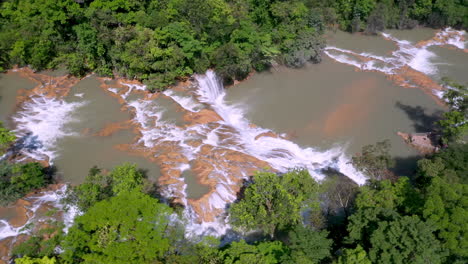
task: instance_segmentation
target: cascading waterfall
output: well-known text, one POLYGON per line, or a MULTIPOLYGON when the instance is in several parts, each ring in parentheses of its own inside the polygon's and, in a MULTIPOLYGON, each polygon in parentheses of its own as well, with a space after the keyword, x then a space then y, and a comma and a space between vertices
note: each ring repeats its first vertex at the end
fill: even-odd
POLYGON ((73 112, 87 103, 83 102, 67 102, 62 99, 49 98, 37 95, 32 97, 22 105, 21 110, 12 118, 16 124, 16 128, 14 131, 20 140, 20 145, 21 152, 25 157, 29 157, 38 160, 47 160, 52 163, 57 154, 57 141, 61 138, 74 135, 76 134, 66 129, 66 125, 77 121, 72 116, 73 112))
MULTIPOLYGON (((182 127, 164 119, 164 109, 153 100, 146 98, 125 102, 133 110, 135 122, 141 127, 139 143, 148 149, 158 148, 167 144, 176 145, 180 153, 185 157, 187 161, 166 160, 163 164, 170 164, 173 170, 183 171, 192 169, 190 163, 205 158, 201 151, 202 147, 209 147, 213 151, 242 153, 246 157, 253 157, 268 164, 277 171, 284 172, 292 168, 307 168, 313 177, 320 180, 324 178, 323 170, 331 167, 341 172, 360 184, 364 184, 366 177, 354 169, 345 154, 343 147, 337 147, 327 151, 322 151, 312 148, 302 148, 291 141, 280 137, 259 136, 264 133, 273 131, 258 127, 253 127, 245 115, 241 106, 228 104, 225 100, 226 94, 224 88, 214 72, 210 70, 203 75, 195 75, 199 87, 193 91, 186 91, 182 94, 167 91, 163 94, 177 103, 188 113, 198 113, 202 106, 217 114, 222 120, 182 127), (192 145, 193 140, 201 143, 192 145)), ((231 161, 225 160, 215 160, 210 164, 214 167, 209 176, 216 183, 206 202, 199 205, 199 210, 206 212, 215 212, 224 211, 227 205, 236 199, 236 191, 232 188, 239 185, 242 179, 250 175, 241 169, 237 175, 232 175, 232 170, 228 167, 231 161), (232 176, 238 180, 233 181, 232 176)), ((217 217, 215 221, 200 221, 200 217, 187 198, 186 190, 187 186, 183 177, 178 177, 165 186, 163 194, 168 197, 178 194, 183 195, 178 197, 185 207, 185 216, 188 220, 187 232, 192 235, 220 235, 225 233, 229 226, 223 217, 217 217)), ((158 152, 154 157, 158 158, 162 153, 158 152)))
POLYGON ((448 28, 435 35, 436 40, 418 43, 414 44, 408 41, 398 39, 387 33, 381 33, 383 37, 396 43, 399 49, 392 52, 392 55, 388 57, 374 55, 369 53, 358 53, 350 50, 338 48, 333 46, 329 46, 325 48, 325 53, 331 58, 338 62, 354 66, 362 70, 369 71, 377 71, 386 74, 396 74, 398 70, 407 65, 414 69, 427 75, 433 75, 437 74, 437 67, 430 60, 437 55, 427 49, 432 46, 451 45, 459 49, 463 50, 465 47, 464 35, 467 34, 463 31, 456 31, 448 28), (439 40, 444 39, 444 41, 439 40))
POLYGON ((331 167, 343 173, 359 184, 363 184, 366 178, 349 164, 349 159, 345 156, 343 148, 338 147, 324 152, 311 148, 302 148, 293 142, 280 137, 256 137, 271 130, 250 126, 250 122, 246 119, 242 110, 238 107, 227 104, 224 99, 226 94, 220 81, 214 72, 210 70, 204 75, 200 75, 196 76, 199 86, 198 92, 201 101, 210 105, 223 119, 222 123, 235 129, 240 144, 237 146, 220 146, 234 149, 267 162, 276 170, 284 172, 292 168, 307 168, 311 175, 317 179, 323 179, 324 175, 321 170, 331 167))
MULTIPOLYGON (((139 125, 139 144, 146 150, 151 151, 166 143, 177 146, 170 151, 179 152, 186 160, 174 160, 164 161, 180 172, 193 169, 192 163, 203 158, 202 147, 208 147, 211 152, 233 152, 240 153, 246 157, 252 157, 268 164, 277 171, 284 172, 292 168, 305 168, 310 172, 311 176, 319 180, 325 177, 323 171, 328 168, 332 168, 344 174, 360 185, 367 181, 365 176, 350 165, 343 146, 339 146, 324 151, 310 147, 302 147, 280 136, 261 136, 274 131, 252 125, 246 117, 244 107, 226 102, 226 93, 220 80, 213 71, 209 70, 203 75, 195 75, 199 86, 194 90, 180 91, 166 90, 159 99, 166 100, 171 99, 187 113, 197 114, 207 109, 218 115, 222 119, 204 123, 196 123, 185 126, 178 126, 174 122, 165 120, 165 109, 149 96, 139 99, 130 99, 132 92, 146 90, 143 85, 121 83, 129 88, 122 94, 118 88, 108 88, 109 91, 120 96, 128 108, 133 110, 135 123, 139 125)), ((76 135, 67 129, 67 125, 77 120, 72 118, 74 111, 85 105, 85 102, 67 102, 61 98, 48 98, 44 96, 33 95, 13 118, 17 125, 16 134, 23 139, 23 156, 51 162, 58 154, 57 142, 60 138, 76 135)), ((223 235, 229 228, 228 221, 220 211, 224 211, 227 205, 236 199, 236 190, 232 187, 240 184, 239 180, 251 176, 247 171, 240 169, 235 176, 229 166, 231 161, 227 158, 219 162, 213 160, 209 179, 215 182, 206 203, 199 204, 198 210, 212 212, 216 217, 214 221, 200 221, 200 214, 193 205, 194 201, 187 198, 186 190, 187 186, 182 176, 166 184, 163 194, 168 198, 176 195, 186 208, 184 214, 188 222, 187 229, 188 235, 223 235)), ((397 74, 399 69, 407 65, 420 72, 431 75, 437 73, 437 68, 429 62, 435 55, 427 47, 448 44, 460 49, 466 48, 462 32, 447 29, 438 33, 437 37, 446 41, 434 41, 419 45, 395 38, 387 34, 381 34, 386 38, 396 43, 398 48, 390 57, 378 56, 367 53, 360 53, 334 47, 327 47, 325 53, 336 61, 349 64, 364 70, 378 71, 387 74, 397 74)), ((64 189, 54 192, 48 192, 39 197, 35 197, 30 211, 34 213, 43 203, 52 203, 55 208, 63 209, 63 205, 59 202, 64 189)), ((6 220, 0 220, 0 239, 28 232, 22 227, 14 228, 6 220)), ((71 225, 75 216, 80 213, 72 207, 63 217, 67 228, 71 225)), ((25 226, 35 220, 33 215, 25 226)), ((84 94, 75 94, 77 98, 84 94)), ((161 153, 155 152, 155 158, 161 153)))
POLYGON ((28 218, 27 222, 23 225, 19 227, 14 227, 4 220, 0 219, 0 240, 10 237, 15 237, 21 234, 27 234, 31 232, 27 227, 32 223, 36 223, 40 221, 45 222, 50 218, 45 217, 38 218, 36 213, 40 207, 46 204, 51 206, 63 212, 62 214, 62 218, 64 225, 64 230, 66 233, 73 223, 75 217, 81 214, 76 206, 67 206, 67 210, 65 210, 65 205, 61 202, 65 194, 67 189, 67 185, 63 185, 58 189, 54 191, 45 191, 36 196, 29 197, 25 199, 31 202, 31 206, 28 209, 28 218))

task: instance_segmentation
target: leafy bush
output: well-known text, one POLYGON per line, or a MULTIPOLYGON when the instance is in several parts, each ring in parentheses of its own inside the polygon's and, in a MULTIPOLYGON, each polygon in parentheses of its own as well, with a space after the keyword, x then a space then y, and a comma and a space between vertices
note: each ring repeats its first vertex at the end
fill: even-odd
POLYGON ((44 169, 39 163, 11 164, 5 161, 0 161, 0 204, 6 204, 18 199, 31 190, 43 187, 49 182, 49 178, 44 169))

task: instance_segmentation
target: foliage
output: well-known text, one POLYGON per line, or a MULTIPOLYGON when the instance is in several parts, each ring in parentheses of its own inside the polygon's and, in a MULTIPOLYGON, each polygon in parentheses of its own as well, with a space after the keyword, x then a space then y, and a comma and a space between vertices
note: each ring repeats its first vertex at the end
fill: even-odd
POLYGON ((259 1, 243 0, 239 1, 211 0, 120 1, 26 0, 16 1, 11 0, 2 2, 0 37, 0 67, 5 68, 15 64, 28 65, 37 70, 53 67, 63 62, 71 74, 82 76, 91 71, 104 75, 111 75, 115 74, 144 81, 152 91, 162 90, 176 81, 185 78, 195 72, 202 72, 209 68, 214 68, 228 81, 245 78, 252 69, 262 70, 271 65, 273 61, 281 61, 281 55, 286 55, 290 61, 298 60, 302 63, 306 60, 318 61, 323 44, 321 34, 311 32, 323 32, 321 17, 311 12, 300 0, 282 1, 259 1))
POLYGON ((331 246, 334 241, 327 239, 328 231, 315 231, 307 227, 305 227, 300 224, 295 227, 295 229, 289 232, 288 240, 287 244, 290 250, 290 263, 318 263, 323 260, 331 256, 330 251, 331 246))
POLYGON ((367 145, 363 147, 361 153, 352 157, 352 161, 351 162, 356 168, 364 173, 372 179, 382 180, 388 177, 389 173, 388 169, 394 166, 395 162, 389 153, 391 147, 389 139, 384 141, 378 142, 374 145, 367 145))
MULTIPOLYGON (((74 188, 72 197, 83 210, 84 214, 78 217, 66 236, 58 229, 50 229, 34 235, 14 250, 13 254, 19 258, 19 263, 175 263, 180 264, 203 263, 219 264, 224 263, 317 263, 331 262, 341 264, 374 263, 466 263, 468 256, 467 194, 468 144, 452 144, 432 156, 418 161, 418 169, 412 182, 407 176, 391 180, 369 180, 364 186, 344 188, 350 182, 333 180, 318 185, 305 170, 294 170, 282 175, 266 172, 258 172, 246 184, 237 201, 230 207, 230 220, 234 227, 241 231, 259 230, 272 239, 266 241, 264 236, 249 243, 243 240, 226 244, 220 247, 220 241, 208 236, 197 242, 186 237, 184 223, 173 218, 172 209, 144 193, 144 175, 133 165, 127 164, 117 167, 109 174, 104 174, 96 167, 91 169, 85 183, 74 188), (302 214, 320 215, 334 208, 347 208, 344 221, 338 224, 326 222, 328 230, 323 230, 316 223, 305 225, 311 219, 302 219, 302 214), (63 252, 58 254, 54 249, 60 244, 63 252), (331 207, 325 203, 337 203, 331 207)), ((0 168, 0 176, 7 179, 16 165, 8 164, 0 168)))
POLYGON ((452 110, 443 114, 443 119, 437 123, 442 127, 442 144, 448 144, 451 142, 456 142, 461 139, 467 134, 468 130, 468 120, 464 114, 456 110, 452 110))
POLYGON ((344 214, 344 217, 348 217, 351 212, 352 206, 357 193, 359 189, 357 184, 345 176, 338 175, 330 175, 326 180, 322 182, 321 186, 324 191, 322 196, 324 201, 322 207, 324 207, 327 213, 331 215, 337 215, 344 214))
POLYGON ((368 185, 361 187, 356 199, 355 204, 356 211, 349 217, 348 229, 349 233, 348 242, 356 242, 360 241, 362 245, 370 245, 369 239, 374 231, 377 229, 380 222, 397 220, 400 216, 417 210, 418 206, 422 203, 417 193, 410 184, 408 178, 403 177, 393 184, 389 180, 379 181, 371 181, 368 185))
POLYGON ((0 204, 6 204, 15 200, 21 197, 30 191, 44 186, 49 180, 44 168, 37 162, 21 164, 11 164, 6 161, 0 161, 0 204))
POLYGON ((285 246, 279 241, 266 242, 262 242, 252 245, 247 244, 244 240, 232 243, 225 249, 220 252, 223 262, 221 263, 230 264, 242 264, 259 263, 272 264, 281 263, 281 256, 285 255, 287 250, 285 246))
POLYGON ((444 249, 449 250, 451 255, 457 258, 463 258, 468 259, 468 225, 466 221, 468 217, 468 203, 465 201, 468 196, 468 185, 458 183, 452 184, 445 182, 442 178, 433 178, 431 184, 425 189, 425 202, 422 215, 426 219, 434 224, 437 236, 442 243, 444 249))
POLYGON ((468 184, 468 144, 455 144, 448 147, 437 153, 429 159, 422 159, 418 161, 418 170, 416 174, 417 178, 416 179, 418 184, 423 188, 427 187, 431 182, 432 179, 438 177, 450 184, 459 183, 468 184))
POLYGON ((370 238, 371 246, 369 250, 369 257, 372 262, 377 263, 429 263, 442 263, 443 257, 442 250, 440 244, 433 235, 434 228, 422 221, 415 215, 411 216, 404 216, 392 221, 383 221, 378 223, 378 227, 372 234, 370 238))
POLYGON ((468 164, 468 145, 465 144, 461 145, 453 145, 441 152, 436 154, 432 159, 424 159, 419 161, 418 166, 418 183, 423 193, 425 202, 422 211, 422 217, 433 223, 436 229, 436 235, 441 242, 444 249, 448 250, 452 262, 467 260, 468 244, 468 226, 466 222, 468 215, 468 206, 466 199, 468 192, 468 180, 467 176, 468 164))
POLYGON ((301 31, 296 38, 296 41, 289 42, 285 48, 287 51, 284 56, 284 61, 287 66, 294 67, 302 67, 307 61, 312 61, 317 63, 321 61, 321 51, 325 46, 324 40, 320 38, 315 30, 309 30, 307 31, 301 31))
POLYGON ((75 263, 80 261, 106 263, 149 263, 161 257, 169 248, 169 240, 165 237, 165 233, 171 212, 170 208, 136 189, 121 191, 115 196, 97 203, 89 209, 84 215, 77 217, 62 245, 64 250, 62 256, 64 260, 75 263))
POLYGON ((362 248, 363 247, 359 245, 354 249, 345 249, 344 248, 343 253, 338 259, 337 264, 369 264, 373 263, 368 259, 367 252, 362 248))
POLYGON ((0 155, 2 155, 4 154, 6 149, 15 141, 16 137, 14 133, 4 127, 2 122, 0 122, 0 155))
POLYGON ((89 173, 85 180, 85 182, 77 186, 72 187, 65 198, 65 203, 72 205, 76 205, 80 211, 85 211, 97 202, 101 201, 125 191, 130 191, 134 189, 142 190, 144 182, 144 175, 137 168, 135 164, 126 163, 116 167, 108 174, 102 174, 100 169, 96 167, 91 168, 89 173))
POLYGON ((443 97, 449 106, 450 107, 450 111, 443 114, 443 119, 438 122, 442 129, 442 140, 443 144, 448 144, 452 142, 456 142, 463 138, 468 132, 468 87, 459 84, 447 78, 443 78, 443 82, 447 89, 443 97))
POLYGON ((306 206, 314 209, 318 207, 317 200, 318 186, 306 170, 295 170, 280 176, 274 173, 262 172, 258 172, 253 178, 253 183, 248 186, 245 190, 243 199, 231 206, 230 211, 230 219, 232 224, 239 229, 247 231, 259 229, 273 238, 276 230, 286 228, 299 222, 301 219, 300 211, 306 206))
POLYGON ((59 246, 63 238, 64 234, 62 230, 63 226, 59 224, 55 223, 42 229, 30 237, 24 242, 15 247, 12 252, 12 256, 27 256, 37 258, 44 258, 40 261, 54 261, 53 257, 55 254, 56 247, 59 246), (52 259, 47 259, 48 257, 52 257, 52 259))
POLYGON ((326 25, 339 25, 342 30, 375 32, 388 28, 410 28, 416 25, 416 21, 438 27, 447 26, 468 27, 467 8, 466 0, 407 0, 403 1, 385 0, 349 0, 327 1, 298 0, 188 0, 140 1, 122 0, 116 1, 94 0, 87 1, 61 0, 2 0, 0 15, 0 71, 17 64, 21 66, 29 65, 36 70, 55 67, 63 63, 71 74, 83 76, 90 71, 106 76, 117 75, 144 81, 152 91, 162 90, 193 73, 200 73, 212 67, 228 82, 246 77, 252 69, 261 70, 280 62, 298 68, 308 61, 319 62, 321 51, 324 47, 322 34, 326 25))
POLYGON ((23 257, 21 258, 16 258, 15 261, 16 264, 54 264, 58 263, 55 257, 49 258, 50 257, 35 258, 27 257, 23 257))

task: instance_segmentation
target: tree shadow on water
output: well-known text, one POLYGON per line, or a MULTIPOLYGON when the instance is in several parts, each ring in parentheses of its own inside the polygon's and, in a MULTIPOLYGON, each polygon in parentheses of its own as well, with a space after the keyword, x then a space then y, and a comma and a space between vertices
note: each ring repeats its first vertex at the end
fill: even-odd
POLYGON ((425 158, 421 156, 415 155, 416 156, 402 157, 396 157, 395 160, 395 166, 389 170, 398 176, 406 176, 412 178, 412 177, 415 173, 417 168, 417 161, 423 158, 425 158))
POLYGON ((437 127, 436 122, 441 119, 443 111, 438 110, 431 114, 426 113, 427 109, 423 107, 419 106, 413 106, 404 104, 398 101, 395 105, 398 108, 404 111, 407 115, 412 122, 413 120, 413 126, 416 132, 419 133, 427 132, 435 130, 437 127))

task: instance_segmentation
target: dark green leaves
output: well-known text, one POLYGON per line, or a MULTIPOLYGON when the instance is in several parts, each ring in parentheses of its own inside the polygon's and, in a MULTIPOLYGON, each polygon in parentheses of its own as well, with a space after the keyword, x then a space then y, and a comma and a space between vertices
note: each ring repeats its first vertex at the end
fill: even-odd
POLYGON ((310 208, 317 208, 318 185, 311 177, 307 171, 292 171, 280 177, 274 173, 262 172, 257 173, 253 178, 253 183, 246 188, 243 199, 232 205, 230 210, 231 216, 231 223, 242 231, 260 230, 272 237, 278 229, 282 229, 298 223, 301 218, 300 212, 306 205, 310 208))
POLYGON ((160 203, 155 199, 135 189, 128 191, 123 191, 114 197, 97 203, 93 206, 82 216, 78 217, 63 243, 64 252, 63 259, 72 262, 82 260, 93 263, 151 263, 162 256, 169 248, 169 240, 164 236, 172 210, 167 206, 160 203))

